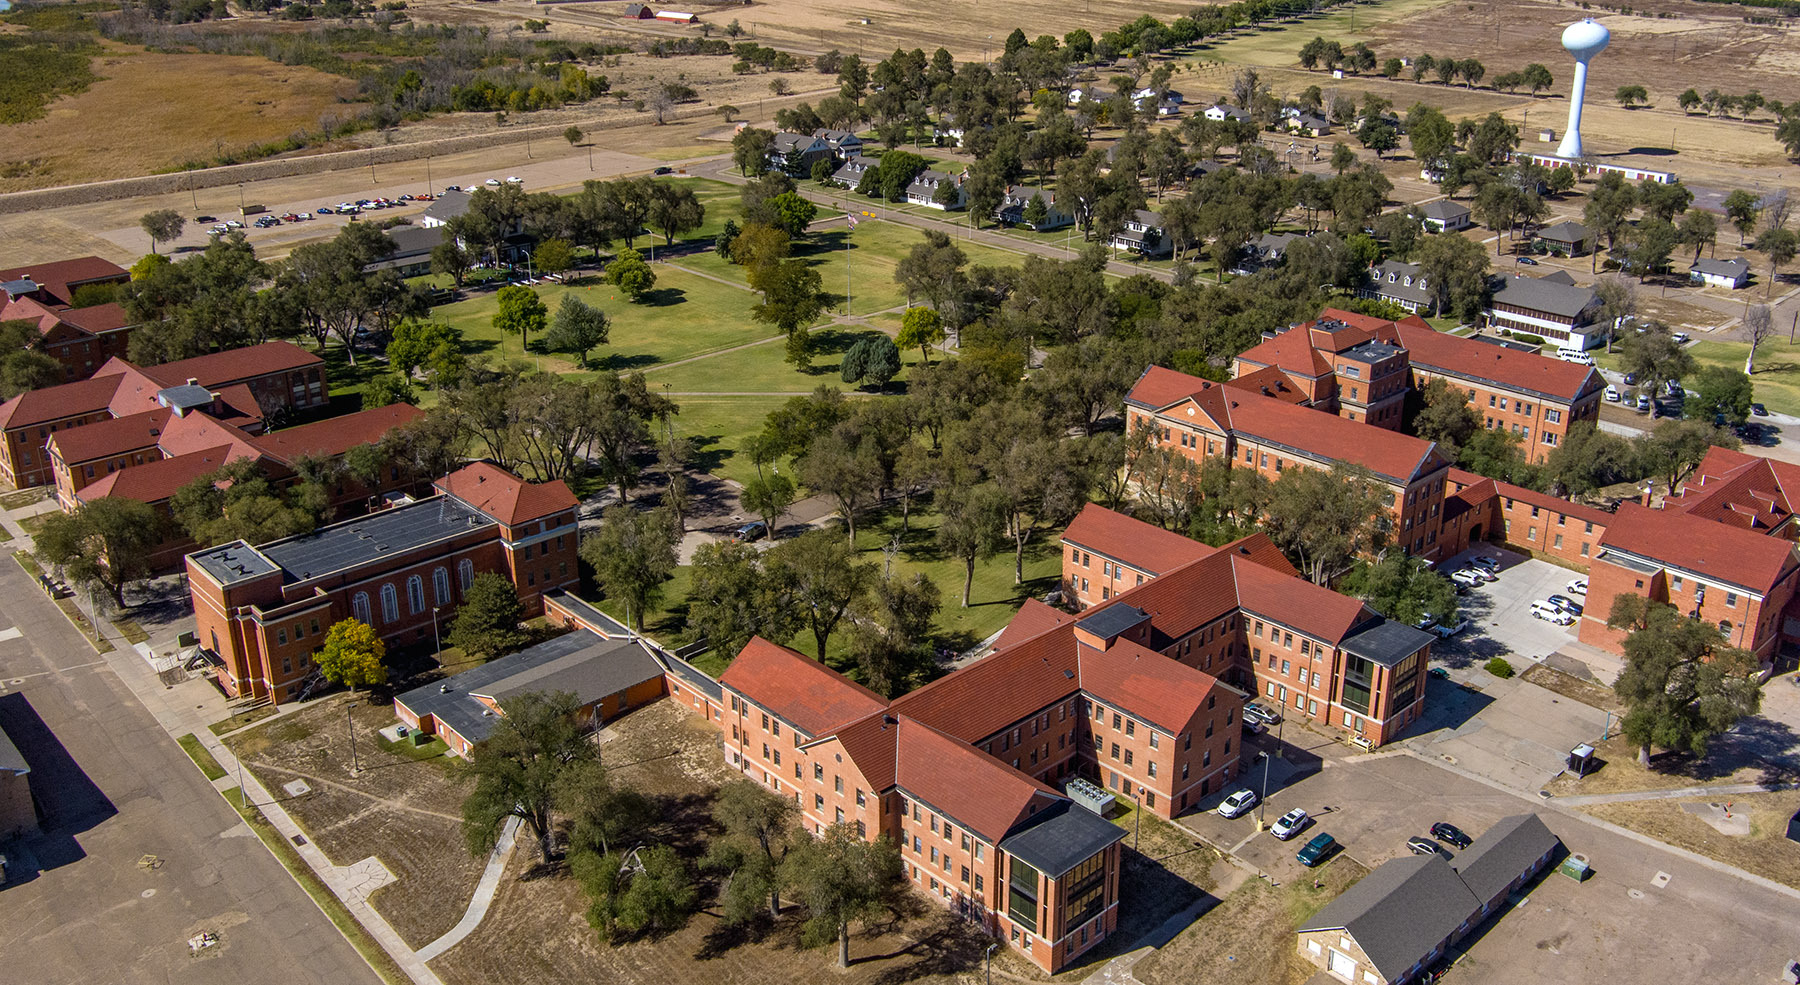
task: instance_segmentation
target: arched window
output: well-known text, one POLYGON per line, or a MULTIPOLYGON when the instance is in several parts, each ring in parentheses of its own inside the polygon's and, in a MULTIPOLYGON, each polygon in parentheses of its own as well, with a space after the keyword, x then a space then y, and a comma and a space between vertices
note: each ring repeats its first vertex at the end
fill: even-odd
POLYGON ((464 558, 458 562, 458 580, 462 591, 466 593, 472 586, 475 574, 472 560, 464 558))
POLYGON ((357 592, 352 599, 352 615, 356 620, 365 624, 372 624, 372 619, 369 595, 364 592, 357 592))
POLYGON ((425 597, 422 578, 416 574, 408 578, 407 582, 408 600, 410 613, 416 615, 423 611, 425 607, 425 597))
POLYGON ((434 569, 433 574, 435 605, 440 606, 447 605, 451 601, 450 592, 450 582, 448 570, 441 566, 434 569))
POLYGON ((1729 637, 1732 631, 1733 626, 1730 620, 1721 620, 1719 624, 1719 629, 1724 636, 1729 637))
POLYGON ((384 623, 392 623, 398 621, 399 613, 397 591, 392 583, 382 585, 380 592, 383 617, 384 623))

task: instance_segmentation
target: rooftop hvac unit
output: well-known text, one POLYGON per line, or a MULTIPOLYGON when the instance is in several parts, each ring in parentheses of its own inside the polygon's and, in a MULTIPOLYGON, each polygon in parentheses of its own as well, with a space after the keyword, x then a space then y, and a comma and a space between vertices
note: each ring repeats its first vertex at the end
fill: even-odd
POLYGON ((1115 803, 1115 796, 1091 782, 1079 777, 1073 777, 1065 783, 1064 791, 1074 802, 1101 816, 1105 816, 1115 803))

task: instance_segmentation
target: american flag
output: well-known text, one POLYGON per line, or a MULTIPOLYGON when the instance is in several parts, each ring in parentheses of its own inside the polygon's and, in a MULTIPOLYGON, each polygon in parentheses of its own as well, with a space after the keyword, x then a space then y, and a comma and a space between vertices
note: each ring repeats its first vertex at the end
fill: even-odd
POLYGON ((854 229, 859 221, 858 216, 854 213, 847 213, 847 221, 849 229, 854 229))

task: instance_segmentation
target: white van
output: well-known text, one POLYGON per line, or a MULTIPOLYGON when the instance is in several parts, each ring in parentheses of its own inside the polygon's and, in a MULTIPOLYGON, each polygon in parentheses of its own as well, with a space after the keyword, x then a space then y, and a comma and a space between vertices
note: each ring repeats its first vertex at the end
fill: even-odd
POLYGON ((1563 361, 1590 366, 1595 364, 1594 358, 1581 349, 1565 348, 1559 348, 1557 352, 1558 358, 1563 361))
POLYGON ((1532 615, 1537 618, 1558 625, 1568 625, 1574 621, 1574 617, 1557 605, 1547 600, 1540 600, 1533 603, 1530 610, 1532 615))

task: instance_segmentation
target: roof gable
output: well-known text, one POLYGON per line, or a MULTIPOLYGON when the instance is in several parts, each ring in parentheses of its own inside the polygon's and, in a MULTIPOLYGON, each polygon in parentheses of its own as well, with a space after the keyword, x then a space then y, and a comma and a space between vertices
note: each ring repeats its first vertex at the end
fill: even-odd
POLYGON ((754 636, 720 677, 721 683, 783 719, 809 737, 819 737, 839 727, 885 709, 888 703, 878 695, 821 664, 793 650, 754 636))
POLYGON ((447 475, 433 483, 436 488, 507 525, 515 525, 576 508, 579 502, 561 479, 543 483, 531 483, 489 462, 477 462, 447 475))
POLYGON ((1101 553, 1128 566, 1156 575, 1192 560, 1213 553, 1214 549, 1204 544, 1095 504, 1086 505, 1061 535, 1064 543, 1101 553))
POLYGON ((896 784, 903 793, 921 800, 994 844, 1049 803, 1065 799, 1052 789, 985 753, 903 714, 896 719, 896 784))
POLYGON ((1400 341, 1408 351, 1413 364, 1425 370, 1499 384, 1509 388, 1570 402, 1603 387, 1598 371, 1593 367, 1500 346, 1489 345, 1425 328, 1402 324, 1398 329, 1400 341))
POLYGON ((1693 575, 1765 594, 1791 574, 1797 565, 1793 543, 1679 511, 1650 509, 1632 501, 1621 505, 1600 543, 1603 551, 1616 550, 1654 561, 1693 575))

